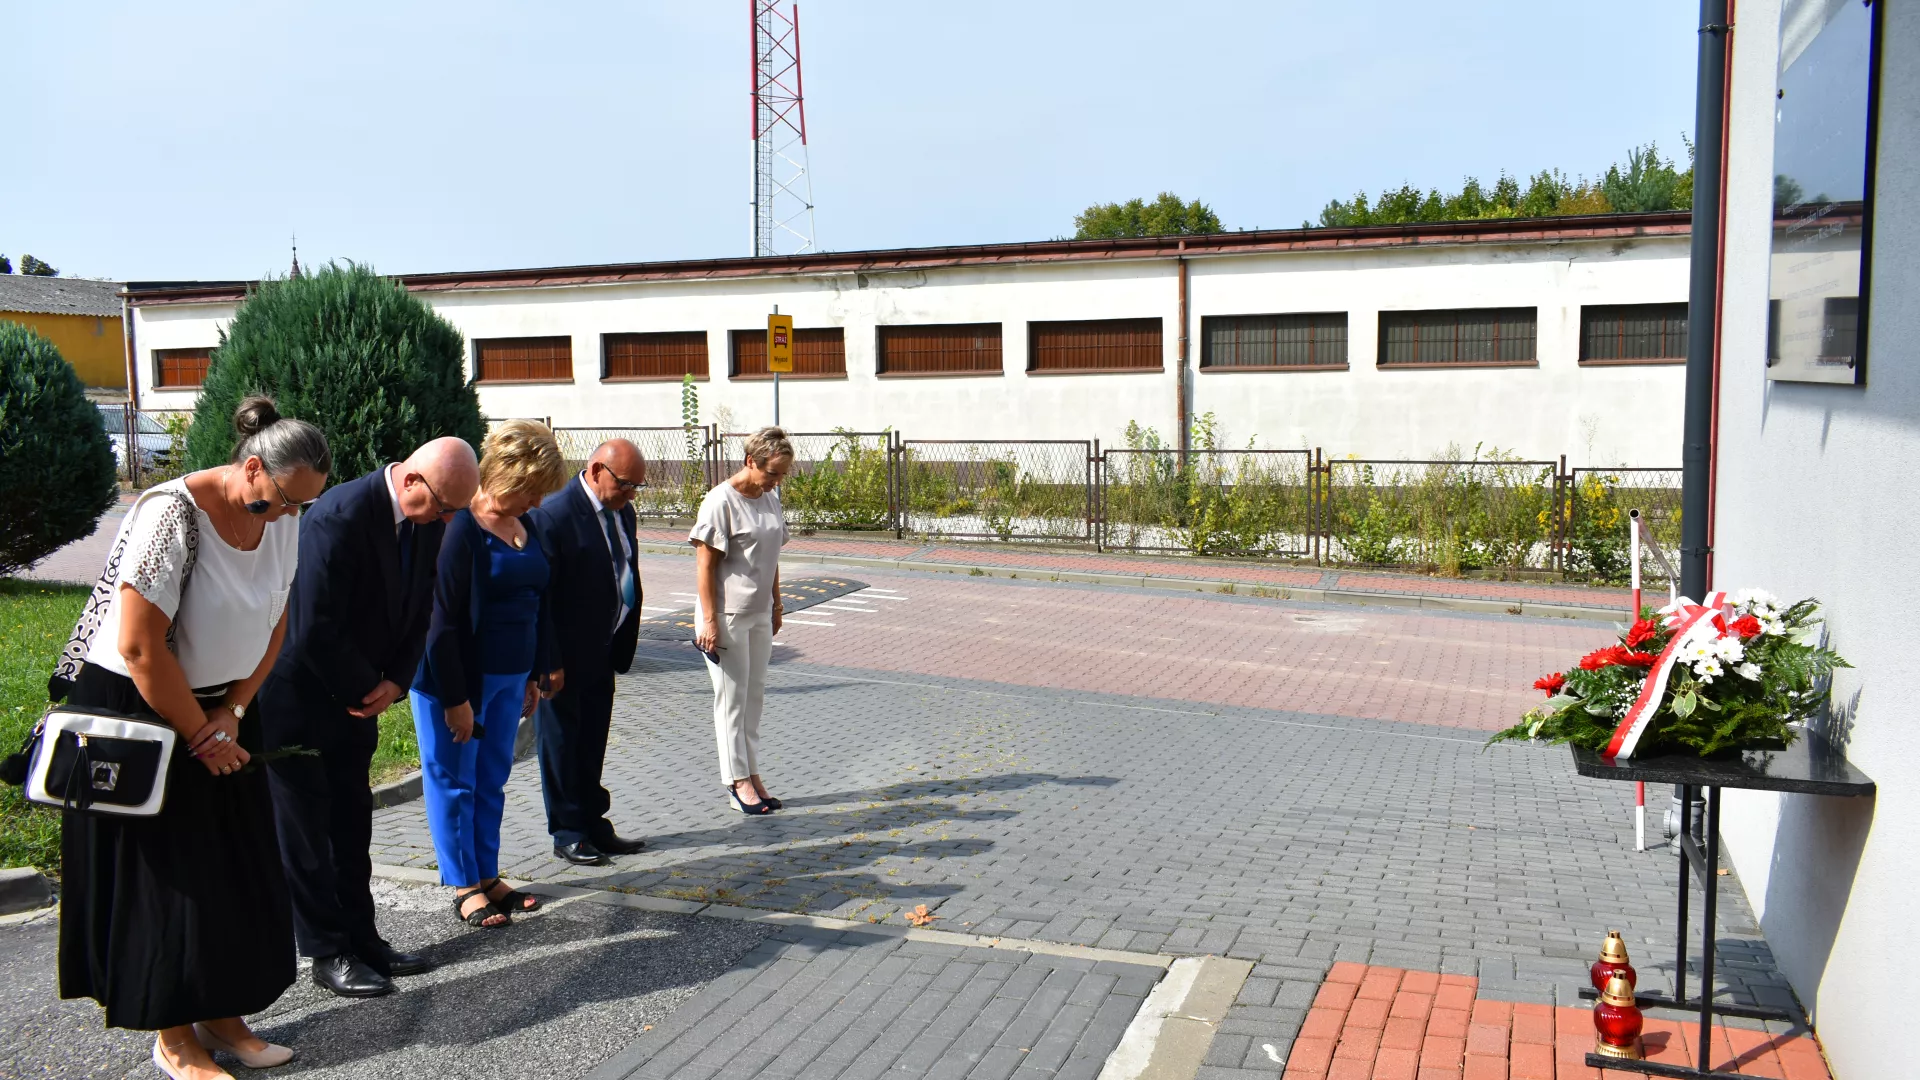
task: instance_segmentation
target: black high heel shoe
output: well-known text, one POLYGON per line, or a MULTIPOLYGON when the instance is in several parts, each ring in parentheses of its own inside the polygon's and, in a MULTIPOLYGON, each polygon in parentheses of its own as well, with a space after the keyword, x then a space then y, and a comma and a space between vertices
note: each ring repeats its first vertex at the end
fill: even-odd
POLYGON ((763 815, 771 813, 774 808, 769 801, 764 800, 751 804, 745 803, 740 797, 737 789, 730 786, 726 789, 735 808, 745 815, 763 815))

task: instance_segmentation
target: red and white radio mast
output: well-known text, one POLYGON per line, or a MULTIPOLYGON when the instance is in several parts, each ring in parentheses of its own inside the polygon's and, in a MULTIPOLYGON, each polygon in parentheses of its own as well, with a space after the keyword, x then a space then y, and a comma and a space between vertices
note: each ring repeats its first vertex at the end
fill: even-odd
POLYGON ((813 210, 807 152, 797 5, 782 14, 775 0, 749 0, 752 25, 752 75, 751 88, 754 178, 752 237, 754 255, 798 254, 815 250, 813 210))

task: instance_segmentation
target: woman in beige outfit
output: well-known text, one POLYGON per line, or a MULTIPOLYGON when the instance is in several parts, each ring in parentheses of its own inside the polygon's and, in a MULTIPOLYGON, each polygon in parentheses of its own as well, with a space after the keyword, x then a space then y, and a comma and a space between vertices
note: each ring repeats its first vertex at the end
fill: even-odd
POLYGON ((768 426, 747 439, 742 469, 705 495, 689 536, 697 557, 696 645, 703 651, 715 692, 714 724, 721 775, 733 807, 748 815, 767 814, 782 807, 780 801, 770 796, 758 772, 759 729, 772 637, 780 631, 784 614, 779 594, 779 553, 788 536, 777 489, 793 464, 793 447, 781 429, 768 426))

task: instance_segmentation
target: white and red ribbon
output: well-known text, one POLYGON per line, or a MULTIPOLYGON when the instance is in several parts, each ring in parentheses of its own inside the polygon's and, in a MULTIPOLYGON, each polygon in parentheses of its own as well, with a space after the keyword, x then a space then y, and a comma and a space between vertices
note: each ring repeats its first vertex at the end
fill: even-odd
POLYGON ((1717 639, 1721 632, 1713 619, 1727 607, 1725 592, 1714 592, 1707 597, 1704 604, 1697 604, 1685 597, 1679 598, 1661 610, 1664 625, 1676 631, 1650 670, 1639 696, 1620 722, 1603 754, 1607 759, 1632 758, 1641 738, 1664 698, 1673 669, 1679 661, 1680 652, 1692 642, 1717 639))

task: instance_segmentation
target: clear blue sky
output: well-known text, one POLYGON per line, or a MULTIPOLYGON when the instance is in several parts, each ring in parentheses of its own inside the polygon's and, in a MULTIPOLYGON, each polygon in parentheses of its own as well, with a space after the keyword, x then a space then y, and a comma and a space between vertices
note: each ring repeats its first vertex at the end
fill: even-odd
MULTIPOLYGON (((0 198, 0 253, 31 252, 70 273, 128 279, 236 278, 285 271, 289 233, 298 232, 303 261, 354 258, 391 273, 742 255, 749 249, 748 6, 745 0, 604 3, 228 2, 0 2, 6 95, 0 198)), ((1170 191, 1209 202, 1228 227, 1295 227, 1332 199, 1408 181, 1423 187, 1553 166, 1590 176, 1650 139, 1675 156, 1692 121, 1696 5, 1680 0, 1421 2, 1142 2, 803 0, 800 10, 819 244, 832 250, 1053 238, 1071 233, 1073 215, 1090 203, 1170 191)))

